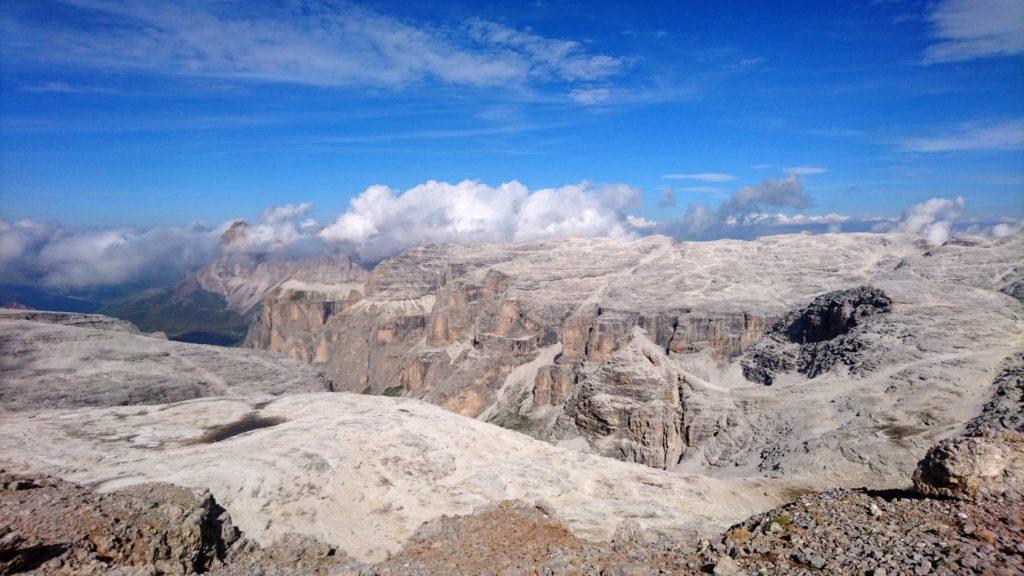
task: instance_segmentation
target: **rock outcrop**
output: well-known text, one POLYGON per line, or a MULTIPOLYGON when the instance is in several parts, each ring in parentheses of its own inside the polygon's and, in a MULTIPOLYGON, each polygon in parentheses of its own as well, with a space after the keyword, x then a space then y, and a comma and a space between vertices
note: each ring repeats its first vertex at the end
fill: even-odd
POLYGON ((983 408, 981 413, 970 421, 967 426, 967 434, 975 436, 982 435, 988 432, 1013 432, 1024 434, 1024 352, 1018 352, 1006 360, 993 382, 993 397, 983 408))
POLYGON ((686 374, 672 361, 662 348, 649 340, 642 329, 635 327, 633 336, 625 347, 615 352, 595 370, 581 373, 579 390, 571 399, 566 411, 580 431, 601 454, 654 467, 667 468, 676 465, 689 450, 703 449, 719 458, 744 447, 750 431, 741 412, 725 394, 686 374))
POLYGON ((915 488, 924 495, 969 499, 985 496, 1000 496, 1008 490, 1019 492, 1024 488, 1024 438, 1019 434, 985 436, 967 436, 943 440, 929 450, 918 466, 913 478, 915 488))
POLYGON ((869 370, 871 358, 864 350, 871 344, 864 334, 868 331, 864 325, 872 316, 885 313, 891 309, 892 301, 883 291, 871 286, 862 286, 819 295, 807 306, 788 314, 774 325, 767 335, 752 348, 742 363, 743 374, 749 380, 770 386, 777 374, 794 371, 813 378, 841 364, 855 372, 869 370))
POLYGON ((326 574, 329 567, 346 561, 345 555, 326 545, 297 535, 286 535, 268 547, 262 547, 242 535, 207 490, 195 490, 164 483, 139 484, 101 494, 82 486, 45 476, 19 476, 0 471, 0 574, 20 573, 74 576, 82 574, 154 574, 170 575, 212 574, 261 574, 265 571, 294 570, 296 574, 326 574))
POLYGON ((1024 397, 1024 353, 1018 353, 1007 359, 993 382, 994 393, 992 400, 985 405, 980 414, 968 422, 963 436, 943 440, 931 448, 919 463, 913 477, 915 488, 924 495, 968 499, 1002 495, 1008 492, 1024 496, 1024 397))

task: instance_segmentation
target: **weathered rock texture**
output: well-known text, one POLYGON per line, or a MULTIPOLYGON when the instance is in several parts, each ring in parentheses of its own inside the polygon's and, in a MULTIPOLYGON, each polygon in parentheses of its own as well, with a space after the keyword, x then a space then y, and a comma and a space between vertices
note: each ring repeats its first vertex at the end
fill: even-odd
POLYGON ((331 390, 331 383, 318 369, 274 353, 179 343, 141 335, 130 324, 103 316, 74 314, 0 311, 0 412, 51 407, 104 406, 171 402, 207 396, 262 393, 277 394, 331 390))
POLYGON ((375 561, 398 549, 423 522, 445 514, 464 514, 505 499, 547 500, 577 536, 606 541, 623 520, 632 519, 651 532, 691 538, 695 532, 710 534, 750 514, 781 503, 798 487, 788 481, 722 480, 672 473, 565 449, 416 400, 342 393, 196 399, 177 404, 9 413, 0 418, 0 465, 20 473, 45 473, 109 490, 154 480, 209 490, 246 535, 267 546, 288 533, 299 533, 340 548, 360 560, 375 561))
POLYGON ((893 301, 880 289, 868 285, 826 293, 817 297, 807 306, 788 314, 774 325, 766 336, 757 342, 742 362, 743 375, 748 379, 770 385, 778 373, 796 371, 813 379, 843 363, 853 374, 876 367, 872 364, 873 355, 866 350, 870 345, 866 324, 872 316, 890 311, 893 301))
POLYGON ((81 486, 45 476, 16 476, 0 471, 0 573, 63 575, 102 574, 121 575, 258 574, 282 570, 299 575, 326 574, 329 567, 345 561, 345 555, 321 543, 288 534, 269 547, 263 548, 242 536, 227 514, 206 490, 192 490, 165 483, 140 484, 102 494, 81 486))
POLYGON ((931 448, 919 463, 913 477, 914 485, 921 494, 964 499, 1003 495, 1007 492, 1024 495, 1024 403, 1021 392, 1024 385, 1024 353, 1019 353, 1008 359, 993 382, 994 393, 991 401, 987 403, 980 414, 967 423, 965 435, 941 441, 931 448))
POLYGON ((987 373, 1020 345, 1021 305, 1006 291, 1021 279, 1024 233, 998 240, 958 239, 933 249, 904 234, 777 235, 752 241, 676 242, 659 236, 626 243, 608 239, 562 239, 509 245, 420 247, 379 263, 363 284, 288 282, 270 293, 248 338, 249 346, 278 351, 323 368, 340 389, 373 394, 410 396, 545 439, 566 440, 579 436, 600 453, 653 466, 728 467, 736 470, 781 473, 809 465, 827 474, 850 473, 871 482, 910 474, 901 453, 910 450, 916 457, 977 412, 989 397, 987 373), (775 385, 773 391, 759 390, 747 380, 775 385))
POLYGON ((986 436, 967 436, 943 440, 929 450, 918 466, 913 478, 916 489, 926 495, 970 499, 985 495, 1001 495, 1008 490, 1021 491, 1024 487, 1024 436, 1015 433, 986 436))
POLYGON ((0 310, 0 322, 16 321, 18 320, 41 323, 56 324, 64 326, 121 332, 129 334, 140 334, 139 330, 129 322, 97 314, 90 314, 63 312, 37 311, 39 310, 5 308, 0 310))

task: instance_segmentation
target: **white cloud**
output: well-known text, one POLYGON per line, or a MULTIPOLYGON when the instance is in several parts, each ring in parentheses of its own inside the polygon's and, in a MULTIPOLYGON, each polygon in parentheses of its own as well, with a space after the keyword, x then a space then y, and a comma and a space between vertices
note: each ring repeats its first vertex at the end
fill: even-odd
POLYGON ((950 237, 956 220, 961 216, 965 203, 963 197, 958 197, 954 200, 943 198, 932 198, 924 202, 912 205, 906 209, 900 220, 890 225, 883 224, 879 228, 887 230, 918 234, 922 236, 933 244, 942 244, 950 237))
POLYGON ((626 218, 627 223, 632 227, 639 230, 643 230, 652 229, 658 225, 658 222, 649 220, 645 218, 631 215, 627 215, 626 218))
POLYGON ((712 173, 677 174, 666 174, 661 177, 665 179, 686 180, 695 180, 705 182, 724 182, 734 180, 735 176, 723 173, 712 173))
POLYGON ((810 175, 819 174, 827 172, 826 168, 805 165, 803 166, 785 167, 784 172, 802 175, 810 175))
POLYGON ((125 228, 80 231, 67 229, 56 225, 24 221, 12 223, 0 220, 0 278, 7 282, 33 281, 50 286, 85 288, 120 284, 173 281, 186 271, 207 262, 216 252, 220 236, 218 231, 199 226, 187 228, 158 228, 142 232, 125 228))
POLYGON ((682 239, 694 239, 743 236, 737 229, 762 230, 769 232, 771 228, 799 226, 805 224, 823 224, 823 221, 813 222, 811 216, 790 217, 780 213, 769 213, 764 209, 803 208, 811 204, 810 198, 804 194, 803 184, 799 176, 791 173, 785 179, 767 179, 755 186, 745 186, 733 192, 727 200, 714 209, 703 202, 690 203, 682 220, 661 223, 659 231, 682 239))
POLYGON ((876 230, 906 232, 920 235, 933 244, 942 244, 953 235, 960 234, 1001 237, 1016 233, 1024 228, 1024 220, 1004 218, 996 222, 987 222, 965 217, 965 201, 963 197, 952 199, 935 197, 920 203, 912 205, 906 209, 900 219, 876 226, 876 230))
POLYGON ((246 79, 327 86, 356 85, 399 87, 429 79, 459 85, 514 87, 534 80, 573 82, 595 81, 617 74, 628 63, 620 58, 593 53, 576 41, 550 38, 476 18, 442 27, 411 22, 351 4, 304 2, 276 4, 270 13, 259 17, 236 3, 191 3, 163 1, 125 2, 110 0, 65 0, 80 10, 75 21, 35 17, 31 4, 13 12, 4 23, 4 51, 22 62, 51 62, 129 72, 142 71, 173 75, 246 79))
POLYGON ((919 152, 975 151, 980 150, 1013 150, 1024 149, 1024 119, 1018 119, 1004 122, 980 124, 976 123, 963 125, 950 134, 928 137, 914 138, 903 141, 902 146, 905 150, 919 152))
POLYGON ((933 27, 933 35, 938 42, 926 48, 923 60, 925 64, 962 61, 986 57, 1018 55, 1024 53, 1024 3, 1019 0, 942 0, 934 5, 926 16, 933 27))
POLYGON ((245 226, 244 233, 232 237, 224 247, 227 252, 262 252, 273 251, 300 241, 306 238, 317 229, 315 220, 311 221, 297 222, 298 218, 306 215, 312 208, 312 203, 303 203, 268 207, 255 224, 245 226))
POLYGON ((320 238, 348 245, 363 260, 376 260, 423 243, 487 243, 517 241, 572 235, 587 236, 602 235, 623 238, 635 237, 637 228, 647 228, 646 221, 639 219, 627 220, 627 211, 639 207, 641 195, 637 189, 623 185, 598 186, 585 182, 579 184, 531 191, 515 180, 493 187, 478 181, 465 180, 456 184, 430 181, 401 192, 384 186, 372 186, 351 201, 348 210, 320 232, 320 238))
POLYGON ((160 227, 142 231, 129 228, 113 228, 94 230, 73 230, 58 225, 30 221, 8 222, 0 219, 0 282, 31 282, 54 287, 79 289, 135 283, 144 285, 174 282, 187 272, 207 263, 219 254, 240 252, 298 254, 316 253, 323 249, 323 243, 314 235, 318 229, 295 223, 311 209, 311 203, 268 208, 257 222, 251 225, 231 220, 213 229, 199 223, 188 227, 160 227), (224 235, 231 228, 232 234, 224 235))

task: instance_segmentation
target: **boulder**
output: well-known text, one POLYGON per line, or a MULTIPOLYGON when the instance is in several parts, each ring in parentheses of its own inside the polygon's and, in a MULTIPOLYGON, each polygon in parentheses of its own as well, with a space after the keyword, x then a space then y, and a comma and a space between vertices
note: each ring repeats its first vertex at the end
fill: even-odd
POLYGON ((923 495, 967 499, 989 495, 999 495, 1011 488, 1019 488, 1022 446, 1021 437, 989 435, 987 436, 961 437, 943 440, 931 448, 920 462, 913 476, 914 487, 923 495))

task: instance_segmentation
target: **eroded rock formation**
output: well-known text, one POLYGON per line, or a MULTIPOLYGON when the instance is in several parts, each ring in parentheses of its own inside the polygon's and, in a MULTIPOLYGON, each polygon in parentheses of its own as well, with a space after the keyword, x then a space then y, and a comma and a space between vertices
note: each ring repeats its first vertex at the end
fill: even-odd
POLYGON ((759 341, 742 362, 743 375, 750 380, 770 385, 777 374, 794 370, 812 379, 842 363, 854 371, 870 369, 870 355, 863 352, 871 343, 864 335, 868 330, 864 325, 873 316, 886 313, 891 309, 892 300, 881 290, 870 285, 831 292, 818 296, 808 305, 787 315, 775 324, 765 338, 759 341))
MULTIPOLYGON (((1003 289, 1015 282, 1023 236, 930 248, 903 235, 846 234, 778 236, 755 240, 678 243, 659 236, 628 243, 607 239, 567 239, 494 246, 424 246, 379 263, 363 283, 316 284, 291 281, 271 292, 247 340, 251 346, 279 351, 323 368, 340 389, 373 394, 412 396, 545 439, 558 440, 581 436, 600 453, 664 468, 695 457, 705 465, 746 465, 755 459, 762 470, 816 451, 836 452, 840 436, 888 427, 881 441, 912 443, 923 453, 929 438, 907 439, 921 431, 937 430, 960 417, 951 406, 927 407, 914 387, 934 383, 941 390, 935 398, 967 396, 968 410, 984 395, 975 379, 1013 350, 1013 333, 1020 330, 1019 306, 1003 289), (784 417, 783 397, 805 395, 801 388, 765 397, 735 378, 740 362, 747 379, 761 383, 812 378, 829 410, 835 410, 834 426, 798 450, 801 418, 784 417), (889 402, 919 405, 924 412, 879 409, 871 394, 885 394, 889 402), (843 382, 849 377, 866 380, 863 394, 848 394, 843 382), (944 368, 963 384, 959 391, 945 388, 939 379, 944 368), (951 326, 968 334, 966 350, 950 339, 951 326)), ((844 448, 843 462, 867 468, 869 457, 844 448)))

